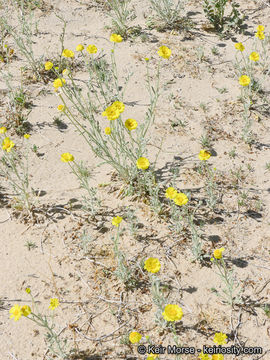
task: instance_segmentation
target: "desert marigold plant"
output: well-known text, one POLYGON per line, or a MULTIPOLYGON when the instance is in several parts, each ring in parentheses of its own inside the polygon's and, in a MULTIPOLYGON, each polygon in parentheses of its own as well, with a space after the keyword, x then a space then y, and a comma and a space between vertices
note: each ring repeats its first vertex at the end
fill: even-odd
MULTIPOLYGON (((40 313, 37 309, 37 303, 34 298, 29 288, 27 288, 25 292, 31 296, 33 309, 28 305, 19 306, 17 304, 12 307, 9 312, 11 314, 9 318, 15 321, 19 321, 23 316, 37 325, 46 330, 46 337, 49 347, 50 353, 59 357, 63 359, 67 359, 66 345, 66 341, 61 341, 58 334, 54 331, 55 325, 53 319, 49 321, 50 316, 44 315, 40 313)), ((59 300, 56 298, 50 298, 50 304, 48 308, 53 311, 59 306, 59 300)))
MULTIPOLYGON (((121 226, 120 225, 122 222, 123 218, 119 216, 115 216, 117 217, 112 218, 111 222, 114 227, 115 225, 116 231, 116 232, 112 239, 114 246, 113 248, 114 252, 115 259, 117 263, 117 267, 115 271, 114 272, 118 278, 122 281, 127 288, 131 287, 132 288, 136 283, 136 279, 133 274, 132 268, 127 262, 126 256, 124 252, 120 250, 119 246, 120 244, 120 239, 122 232, 121 226)), ((131 338, 135 340, 135 336, 131 338)))
POLYGON ((14 209, 19 210, 26 210, 30 215, 33 207, 33 191, 29 184, 28 162, 30 147, 28 143, 31 134, 24 134, 24 139, 25 139, 23 143, 24 147, 21 153, 17 148, 15 144, 9 137, 2 137, 6 132, 6 128, 2 126, 0 134, 0 142, 2 140, 1 144, 2 150, 2 157, 0 163, 0 167, 7 180, 14 192, 14 196, 13 205, 14 209))
MULTIPOLYGON (((89 74, 89 81, 83 90, 78 87, 72 73, 67 74, 66 79, 60 76, 52 82, 56 92, 62 103, 57 108, 71 121, 75 128, 85 140, 95 154, 106 163, 110 164, 118 173, 123 180, 129 184, 128 191, 137 184, 141 183, 139 191, 151 184, 154 167, 145 172, 150 166, 150 162, 147 157, 148 131, 155 118, 155 109, 159 94, 160 64, 158 68, 155 87, 151 84, 148 63, 146 77, 147 87, 150 97, 150 104, 145 116, 145 120, 136 120, 131 117, 125 120, 123 119, 126 109, 126 105, 123 99, 125 87, 130 75, 125 78, 125 83, 121 92, 115 56, 115 52, 117 44, 122 41, 120 35, 112 34, 110 39, 114 44, 114 50, 111 54, 111 65, 107 64, 103 60, 90 57, 85 53, 90 52, 92 56, 97 50, 96 45, 89 45, 85 51, 81 48, 80 55, 84 59, 86 68, 89 74)), ((163 50, 164 57, 168 55, 168 50, 163 50)))
MULTIPOLYGON (((219 296, 223 301, 223 302, 228 304, 234 307, 235 304, 242 302, 241 295, 243 290, 239 289, 240 283, 236 280, 232 270, 229 270, 224 260, 223 255, 225 248, 222 247, 214 250, 211 260, 218 270, 218 275, 220 276, 221 280, 225 287, 222 291, 222 295, 218 290, 214 289, 217 296, 219 296)), ((225 334, 221 333, 216 333, 214 339, 215 343, 222 341, 224 342, 227 338, 225 334)))
POLYGON ((88 178, 90 175, 89 171, 85 168, 82 162, 80 164, 76 162, 73 155, 68 152, 61 155, 61 161, 68 164, 72 172, 77 178, 79 181, 80 187, 87 191, 87 196, 83 196, 84 203, 83 210, 90 213, 93 218, 97 213, 100 207, 101 203, 97 196, 97 192, 95 188, 90 186, 89 183, 88 178))

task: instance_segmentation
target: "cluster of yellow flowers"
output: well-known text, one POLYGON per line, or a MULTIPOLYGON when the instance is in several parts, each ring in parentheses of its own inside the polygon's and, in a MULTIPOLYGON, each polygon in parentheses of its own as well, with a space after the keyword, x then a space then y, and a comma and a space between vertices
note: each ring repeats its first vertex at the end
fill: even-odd
POLYGON ((115 101, 113 104, 106 108, 104 112, 103 111, 102 116, 106 116, 108 120, 115 120, 119 118, 120 114, 124 111, 125 107, 125 106, 122 102, 118 101, 115 101))
POLYGON ((10 319, 14 318, 14 321, 18 321, 21 317, 21 316, 25 316, 27 317, 30 313, 31 315, 31 308, 27 305, 20 306, 17 304, 11 308, 9 312, 11 315, 10 314, 10 319))
POLYGON ((173 187, 169 187, 168 189, 167 187, 165 194, 166 198, 173 200, 176 205, 181 206, 185 205, 188 201, 189 201, 187 196, 183 193, 178 193, 176 189, 173 187))
MULTIPOLYGON (((221 354, 215 354, 214 356, 213 354, 211 359, 214 360, 223 360, 224 358, 225 357, 221 354)), ((199 359, 202 360, 210 360, 210 358, 208 354, 204 354, 203 352, 199 355, 199 359)))
MULTIPOLYGON (((21 316, 25 316, 26 317, 32 313, 32 312, 31 308, 27 305, 20 306, 17 304, 11 308, 9 312, 11 315, 10 314, 10 319, 14 318, 14 321, 18 321, 21 317, 21 316)), ((49 309, 53 310, 57 308, 59 305, 59 300, 56 298, 51 298, 50 300, 50 304, 49 309)), ((27 287, 26 291, 28 294, 32 291, 28 288, 27 287)))
MULTIPOLYGON (((221 332, 219 333, 215 333, 214 340, 214 342, 218 345, 225 345, 227 342, 227 335, 221 332)), ((224 360, 224 355, 220 354, 214 354, 213 356, 212 354, 211 360, 224 360)), ((210 360, 210 358, 208 354, 204 354, 203 352, 199 355, 199 359, 204 360, 210 360)))
MULTIPOLYGON (((53 85, 56 91, 58 88, 63 86, 66 82, 64 78, 58 78, 54 80, 53 85)), ((68 49, 64 49, 62 52, 62 56, 68 58, 74 58, 75 54, 72 50, 68 49)), ((86 51, 90 54, 96 54, 98 50, 96 46, 92 44, 86 47, 86 51)), ((118 42, 118 43, 123 41, 121 40, 123 40, 121 36, 116 34, 112 34, 110 37, 110 41, 115 43, 118 42)), ((46 71, 50 71, 53 67, 54 65, 51 61, 47 61, 44 65, 46 71)), ((80 44, 79 43, 76 47, 76 51, 81 53, 84 49, 84 45, 80 44)), ((69 71, 68 69, 64 69, 62 73, 64 74, 62 75, 68 75, 69 71)), ((58 70, 58 67, 55 67, 55 70, 58 70)), ((63 111, 63 108, 62 110, 59 111, 63 111)))
MULTIPOLYGON (((245 75, 240 76, 239 79, 239 84, 244 87, 249 85, 251 80, 249 76, 244 74, 245 75)), ((260 38, 258 39, 263 40, 265 37, 264 30, 264 26, 262 25, 258 25, 256 35, 255 33, 255 37, 260 38)), ((255 62, 259 61, 260 57, 259 53, 255 51, 252 51, 249 56, 249 60, 255 62)), ((243 52, 245 49, 244 45, 240 42, 235 44, 235 48, 240 51, 243 52)))
POLYGON ((264 30, 264 26, 262 25, 258 25, 256 35, 255 33, 256 38, 259 38, 260 40, 264 40, 265 38, 264 30))

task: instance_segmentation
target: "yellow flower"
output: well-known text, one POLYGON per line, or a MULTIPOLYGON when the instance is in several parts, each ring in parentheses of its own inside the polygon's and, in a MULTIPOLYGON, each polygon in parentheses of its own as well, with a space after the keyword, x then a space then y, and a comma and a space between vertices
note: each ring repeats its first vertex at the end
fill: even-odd
POLYGON ((165 59, 169 59, 169 58, 171 55, 171 51, 168 47, 164 46, 161 46, 159 49, 158 54, 165 59))
POLYGON ((115 217, 112 219, 112 225, 116 226, 117 228, 121 222, 122 222, 123 218, 119 216, 115 217))
POLYGON ((140 339, 141 341, 142 335, 140 333, 136 332, 131 332, 129 335, 129 340, 132 344, 139 343, 140 339))
POLYGON ((92 54, 97 53, 97 47, 94 45, 89 45, 86 49, 89 54, 92 54))
POLYGON ((158 259, 156 258, 148 258, 144 263, 144 269, 148 271, 148 272, 155 273, 159 272, 161 265, 158 259))
POLYGON ((154 360, 159 357, 158 356, 157 354, 156 354, 152 354, 148 356, 146 360, 154 360))
POLYGON ((121 113, 124 111, 125 107, 125 106, 122 102, 118 101, 115 101, 111 106, 115 108, 116 109, 121 113))
POLYGON ((245 48, 243 44, 240 42, 241 43, 236 43, 235 46, 236 49, 242 51, 240 52, 244 51, 245 48))
POLYGON ((68 49, 64 49, 62 53, 62 56, 69 58, 73 58, 74 57, 74 53, 73 51, 68 49))
POLYGON ((211 153, 205 150, 201 150, 198 156, 200 160, 204 161, 209 159, 211 157, 211 153))
POLYGON ((61 156, 61 161, 66 162, 74 161, 74 156, 72 154, 68 153, 63 153, 61 156))
POLYGON ((163 316, 166 321, 177 321, 181 320, 181 319, 183 315, 182 308, 177 305, 176 305, 168 304, 170 305, 166 305, 166 306, 163 313, 162 314, 163 316))
POLYGON ((242 75, 239 79, 239 84, 243 86, 248 86, 250 82, 250 80, 249 76, 245 75, 242 75))
POLYGON ((26 288, 25 290, 27 294, 30 294, 31 293, 31 289, 30 288, 26 288))
POLYGON ((68 69, 64 69, 62 72, 63 76, 68 75, 70 74, 70 70, 68 69))
POLYGON ((57 106, 58 111, 62 112, 65 111, 66 107, 65 105, 61 104, 57 106))
POLYGON ((214 250, 213 256, 215 257, 213 258, 220 259, 222 258, 222 254, 225 249, 226 248, 222 248, 214 250))
POLYGON ((24 138, 27 139, 29 139, 31 135, 29 134, 24 134, 24 138))
POLYGON ((4 134, 7 130, 7 128, 5 127, 0 127, 0 134, 4 134))
POLYGON ((27 317, 30 313, 31 315, 31 308, 27 305, 25 305, 21 307, 21 309, 22 315, 27 317))
POLYGON ((252 52, 249 57, 249 59, 255 62, 259 60, 259 54, 256 52, 252 52))
POLYGON ((265 39, 265 35, 263 31, 258 31, 255 35, 255 37, 259 38, 260 40, 264 40, 265 39))
POLYGON ((121 35, 115 34, 115 33, 110 36, 110 41, 113 42, 118 42, 116 43, 122 42, 123 39, 122 39, 121 35))
POLYGON ((57 308, 59 305, 59 300, 56 298, 51 298, 50 300, 50 304, 49 309, 53 310, 57 308))
POLYGON ((77 52, 82 51, 84 50, 84 46, 81 44, 80 44, 76 46, 76 51, 79 51, 77 52))
POLYGON ((204 360, 210 360, 209 356, 207 355, 209 354, 204 354, 202 351, 199 356, 199 359, 204 360))
POLYGON ((120 115, 120 111, 114 106, 112 105, 107 108, 106 109, 102 114, 102 115, 107 117, 109 121, 110 120, 116 120, 120 115))
POLYGON ((183 193, 177 193, 173 199, 173 201, 174 201, 176 205, 181 206, 185 205, 188 201, 189 201, 187 196, 183 193))
POLYGON ((147 62, 149 61, 149 58, 148 59, 147 57, 143 59, 147 62))
POLYGON ((125 122, 125 127, 129 130, 131 131, 132 130, 136 129, 138 125, 137 121, 134 119, 127 119, 125 122))
POLYGON ((53 85, 55 89, 59 89, 58 88, 63 86, 64 83, 65 85, 66 81, 63 77, 62 79, 58 78, 54 80, 53 85))
POLYGON ((2 145, 2 149, 5 150, 7 151, 5 152, 10 152, 12 148, 12 146, 13 148, 15 144, 11 141, 9 137, 7 137, 3 140, 2 145))
POLYGON ((138 169, 140 169, 145 170, 149 168, 150 164, 148 159, 144 157, 140 157, 137 161, 136 164, 138 169))
POLYGON ((258 25, 257 30, 259 32, 263 32, 265 28, 264 27, 263 25, 258 25))
POLYGON ((111 133, 111 128, 110 127, 106 127, 104 131, 106 135, 110 135, 111 133))
POLYGON ((214 340, 214 342, 218 344, 219 345, 225 345, 227 343, 226 338, 227 340, 227 335, 221 332, 219 333, 215 333, 214 340))
POLYGON ((10 319, 14 318, 14 321, 18 321, 21 318, 22 314, 21 306, 20 306, 16 304, 17 305, 15 305, 10 309, 9 313, 11 314, 10 319))
POLYGON ((47 71, 51 69, 53 67, 53 63, 48 61, 48 63, 47 61, 44 65, 46 71, 47 69, 47 71))
POLYGON ((173 199, 177 194, 177 190, 173 187, 168 187, 166 190, 165 196, 167 197, 165 198, 173 199))
POLYGON ((212 360, 224 360, 224 356, 221 354, 216 354, 212 355, 212 360))

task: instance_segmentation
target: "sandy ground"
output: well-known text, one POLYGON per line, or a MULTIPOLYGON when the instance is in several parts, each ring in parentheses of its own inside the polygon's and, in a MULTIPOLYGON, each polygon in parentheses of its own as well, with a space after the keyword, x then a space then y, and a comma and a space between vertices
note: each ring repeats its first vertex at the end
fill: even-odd
MULTIPOLYGON (((252 49, 253 34, 258 24, 265 24, 265 34, 270 33, 270 6, 268 2, 240 1, 241 9, 247 17, 245 34, 237 34, 221 39, 215 33, 204 31, 205 18, 201 7, 195 2, 187 2, 185 10, 195 26, 188 31, 164 32, 146 28, 146 18, 151 12, 148 1, 132 1, 137 16, 130 24, 141 26, 146 35, 144 42, 139 35, 117 45, 115 54, 121 80, 128 71, 133 72, 125 93, 125 116, 142 121, 149 102, 145 81, 145 57, 150 58, 149 65, 154 74, 159 58, 156 52, 161 45, 167 45, 172 51, 171 59, 161 62, 161 84, 162 94, 157 105, 155 122, 150 131, 149 160, 153 162, 162 140, 162 149, 156 165, 158 179, 165 187, 169 185, 172 168, 178 168, 177 188, 183 192, 190 191, 193 203, 206 198, 205 179, 195 170, 199 163, 197 155, 202 148, 200 137, 207 134, 211 143, 210 149, 212 154, 209 163, 216 171, 215 179, 218 185, 219 202, 215 212, 208 210, 204 202, 197 217, 203 222, 202 231, 203 253, 211 255, 215 248, 225 247, 224 258, 228 267, 233 270, 243 292, 244 304, 233 309, 221 301, 211 289, 221 289, 221 280, 210 261, 201 263, 193 260, 190 231, 177 235, 170 228, 168 222, 151 211, 150 207, 139 199, 118 196, 123 183, 114 176, 113 169, 108 165, 97 166, 100 162, 64 115, 57 113, 58 98, 55 94, 51 83, 33 82, 23 85, 33 106, 27 120, 31 123, 29 143, 38 147, 38 155, 31 151, 29 170, 31 185, 40 195, 36 200, 36 221, 16 215, 10 205, 13 196, 7 180, 1 175, 0 202, 1 245, 0 326, 0 359, 51 359, 45 339, 45 331, 25 317, 16 322, 9 319, 9 309, 14 305, 31 304, 31 299, 25 292, 25 287, 30 287, 41 313, 50 315, 48 308, 50 298, 59 298, 60 306, 53 311, 56 329, 62 339, 67 339, 67 349, 75 349, 74 359, 145 359, 128 340, 129 333, 133 330, 150 337, 153 344, 166 346, 175 343, 171 332, 155 324, 156 307, 152 299, 147 274, 138 269, 140 262, 148 257, 158 257, 162 265, 159 277, 167 286, 165 293, 169 303, 181 305, 184 315, 177 327, 180 345, 200 348, 204 345, 214 346, 213 337, 217 331, 228 335, 227 345, 258 346, 263 348, 263 355, 239 355, 238 360, 270 359, 270 317, 264 309, 269 302, 270 250, 269 212, 270 196, 270 171, 265 168, 270 159, 269 104, 264 110, 255 106, 252 111, 254 142, 249 146, 241 139, 243 106, 238 100, 240 90, 233 64, 235 53, 234 43, 241 40, 249 53, 252 49), (94 220, 79 208, 84 194, 68 165, 60 162, 60 155, 68 151, 94 171, 89 184, 96 187, 103 206, 94 220), (111 223, 112 217, 118 215, 124 218, 120 245, 142 285, 128 291, 114 273, 116 267, 112 239, 116 230, 111 223), (130 233, 126 213, 127 209, 135 210, 139 226, 135 237, 130 233), (58 115, 65 125, 59 130, 54 121, 58 115), (244 191, 246 195, 245 204, 239 208, 238 204, 244 191), (176 119, 181 120, 186 126, 180 126, 176 119), (36 244, 30 250, 26 243, 36 244), (234 148, 236 156, 229 156, 234 148), (219 52, 213 55, 213 47, 219 52), (222 94, 220 88, 227 88, 222 94)), ((39 30, 35 36, 34 51, 36 58, 43 56, 44 62, 59 56, 60 48, 59 37, 63 25, 55 15, 60 14, 67 22, 64 47, 74 50, 78 44, 94 44, 108 56, 113 46, 109 40, 111 22, 102 1, 45 0, 43 9, 36 8, 33 12, 39 30)), ((16 51, 10 64, 0 64, 2 72, 10 71, 13 75, 13 87, 20 86, 20 68, 27 64, 15 45, 12 36, 5 39, 16 51)), ((19 147, 23 141, 8 124, 6 116, 8 105, 7 87, 2 77, 0 81, 1 97, 1 110, 0 126, 9 126, 9 135, 19 147)), ((75 79, 82 80, 88 78, 83 66, 74 71, 75 79)), ((269 74, 264 83, 265 97, 269 100, 270 83, 269 74)), ((198 359, 196 355, 183 355, 181 359, 198 359)), ((165 360, 176 356, 164 354, 159 357, 165 360)), ((9 22, 16 25, 15 11, 9 22)), ((225 355, 225 359, 237 359, 234 355, 225 355)))

